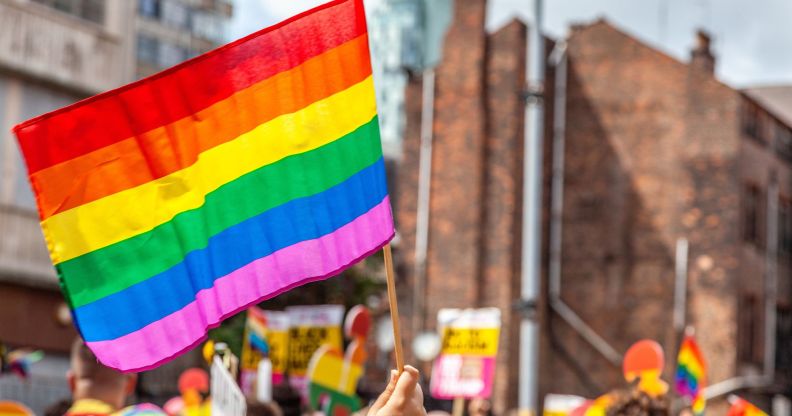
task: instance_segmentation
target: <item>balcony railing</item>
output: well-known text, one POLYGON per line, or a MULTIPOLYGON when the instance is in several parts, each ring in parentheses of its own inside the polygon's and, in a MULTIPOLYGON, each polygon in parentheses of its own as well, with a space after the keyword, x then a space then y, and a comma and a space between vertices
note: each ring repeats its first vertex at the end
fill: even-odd
POLYGON ((118 86, 131 74, 131 63, 128 56, 129 42, 120 35, 112 33, 104 26, 92 23, 36 3, 0 0, 0 67, 33 76, 88 95, 118 86))

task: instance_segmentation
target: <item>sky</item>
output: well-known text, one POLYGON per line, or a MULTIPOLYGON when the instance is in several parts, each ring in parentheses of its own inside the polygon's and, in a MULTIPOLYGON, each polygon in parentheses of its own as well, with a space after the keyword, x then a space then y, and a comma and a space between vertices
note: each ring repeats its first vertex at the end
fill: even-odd
MULTIPOLYGON (((546 33, 556 38, 563 37, 571 23, 586 23, 602 17, 645 42, 679 59, 687 61, 698 27, 707 30, 713 36, 713 48, 717 61, 717 74, 720 79, 734 87, 780 84, 792 84, 792 1, 787 0, 545 0, 544 24, 546 33)), ((231 38, 237 38, 272 24, 324 2, 323 0, 235 0, 235 8, 230 33, 231 38)), ((528 22, 533 20, 531 10, 533 0, 489 0, 487 27, 493 31, 518 15, 528 22)))

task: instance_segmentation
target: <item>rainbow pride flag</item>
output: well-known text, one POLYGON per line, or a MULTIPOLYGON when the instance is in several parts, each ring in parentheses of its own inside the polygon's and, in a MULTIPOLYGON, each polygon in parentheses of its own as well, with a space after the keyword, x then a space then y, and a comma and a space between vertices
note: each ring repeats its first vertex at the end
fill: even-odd
POLYGON ((769 415, 751 403, 746 400, 736 396, 728 398, 731 403, 731 406, 726 416, 767 416, 769 415))
POLYGON ((703 357, 693 335, 689 333, 685 335, 679 351, 676 378, 676 391, 680 396, 689 398, 692 403, 692 409, 695 415, 703 415, 705 410, 706 402, 703 391, 706 386, 706 376, 707 368, 703 357))
POLYGON ((305 283, 333 276, 385 245, 395 235, 385 176, 362 0, 335 0, 151 77, 15 126, 37 201, 43 232, 76 324, 87 344, 104 364, 126 372, 149 369, 201 343, 208 330, 244 308, 305 283))

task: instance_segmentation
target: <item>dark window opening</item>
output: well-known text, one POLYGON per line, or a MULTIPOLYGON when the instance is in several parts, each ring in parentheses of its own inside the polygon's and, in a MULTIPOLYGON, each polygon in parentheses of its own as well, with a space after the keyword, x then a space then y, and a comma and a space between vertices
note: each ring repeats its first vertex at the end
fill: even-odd
POLYGON ((744 192, 743 205, 743 241, 751 243, 759 247, 764 247, 764 243, 763 238, 764 234, 763 230, 764 224, 764 204, 762 191, 756 185, 747 185, 744 192))
POLYGON ((746 295, 741 299, 740 306, 738 313, 739 318, 738 337, 738 354, 740 361, 744 363, 761 364, 763 354, 760 343, 761 327, 759 320, 758 309, 759 305, 755 296, 751 295, 746 295))
POLYGON ((788 198, 783 197, 779 199, 778 212, 778 253, 781 258, 788 260, 792 257, 792 201, 788 198))
POLYGON ((138 11, 141 16, 157 19, 160 17, 160 0, 138 0, 138 11))
POLYGON ((788 307, 779 306, 777 310, 777 325, 776 348, 776 369, 777 373, 788 379, 792 376, 792 354, 787 353, 792 350, 792 310, 788 307))
POLYGON ((759 140, 759 112, 757 107, 753 104, 749 102, 743 102, 743 117, 742 123, 744 135, 745 134, 750 137, 759 140))
POLYGON ((778 154, 781 158, 787 161, 792 162, 792 130, 781 124, 777 124, 776 128, 775 143, 775 147, 778 154))
POLYGON ((105 0, 32 0, 35 2, 50 7, 54 9, 83 19, 89 21, 100 24, 104 24, 105 10, 105 0))
POLYGON ((158 64, 159 50, 159 41, 155 38, 140 34, 137 39, 137 56, 138 60, 144 62, 155 65, 158 64))

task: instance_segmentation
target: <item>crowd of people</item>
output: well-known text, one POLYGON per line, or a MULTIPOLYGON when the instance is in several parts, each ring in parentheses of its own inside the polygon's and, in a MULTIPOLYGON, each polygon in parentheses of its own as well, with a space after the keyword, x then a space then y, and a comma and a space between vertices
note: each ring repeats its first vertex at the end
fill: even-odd
MULTIPOLYGON (((143 404, 129 405, 128 401, 135 389, 138 375, 122 373, 101 364, 82 340, 78 339, 73 344, 70 358, 71 362, 67 377, 72 396, 70 400, 64 400, 53 404, 45 411, 45 416, 84 416, 148 414, 153 415, 159 414, 166 415, 165 411, 151 404, 143 404)), ((414 367, 406 366, 401 374, 394 370, 391 374, 389 383, 377 400, 367 407, 362 415, 376 416, 401 415, 407 416, 418 415, 427 415, 423 405, 424 396, 419 382, 420 374, 414 367)), ((247 414, 251 416, 284 416, 281 407, 275 402, 262 403, 251 401, 247 405, 247 414)))
MULTIPOLYGON (((71 399, 55 403, 46 411, 45 416, 65 415, 70 416, 156 414, 169 414, 153 404, 138 404, 130 406, 129 401, 135 389, 138 375, 120 373, 101 364, 82 340, 78 339, 73 344, 71 354, 71 365, 67 375, 68 384, 72 392, 71 399)), ((413 367, 406 365, 403 372, 392 371, 387 386, 377 399, 354 415, 361 416, 414 416, 418 415, 441 416, 450 414, 444 411, 427 411, 424 406, 424 396, 420 381, 422 375, 413 367)), ((667 397, 650 395, 638 388, 636 383, 627 388, 612 393, 602 416, 663 416, 672 414, 667 397)), ((247 403, 247 414, 253 416, 288 416, 277 402, 262 403, 251 401, 247 403)), ((492 414, 491 404, 485 400, 470 400, 464 414, 471 416, 488 416, 492 414)), ((303 415, 317 416, 322 413, 302 412, 303 415)), ((686 409, 679 414, 691 414, 686 409)))

